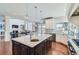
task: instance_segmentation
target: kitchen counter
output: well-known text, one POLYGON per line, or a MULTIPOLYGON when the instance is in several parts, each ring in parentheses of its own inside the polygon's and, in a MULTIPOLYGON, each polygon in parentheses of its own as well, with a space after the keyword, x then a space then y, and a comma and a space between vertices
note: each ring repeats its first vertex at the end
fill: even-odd
POLYGON ((50 48, 51 50, 52 46, 52 42, 56 40, 55 37, 55 33, 54 35, 44 34, 38 34, 37 39, 38 37, 39 41, 33 42, 30 41, 30 35, 22 36, 23 37, 13 38, 12 41, 12 47, 13 55, 47 55, 47 54, 50 48))
POLYGON ((17 42, 21 43, 30 47, 34 47, 40 43, 45 40, 49 37, 53 35, 45 34, 39 34, 37 38, 40 40, 36 42, 31 42, 30 39, 30 35, 23 36, 21 37, 13 38, 11 39, 17 42))
POLYGON ((69 39, 68 41, 70 42, 75 51, 78 56, 79 54, 79 48, 76 44, 73 39, 69 39))

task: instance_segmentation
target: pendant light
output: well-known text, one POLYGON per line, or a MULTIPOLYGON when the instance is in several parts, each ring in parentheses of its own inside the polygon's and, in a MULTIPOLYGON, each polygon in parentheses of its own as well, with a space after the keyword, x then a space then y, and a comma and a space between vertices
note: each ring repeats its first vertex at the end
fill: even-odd
POLYGON ((24 30, 27 30, 28 28, 27 20, 28 21, 29 20, 28 9, 29 9, 29 5, 27 5, 27 9, 26 12, 27 12, 24 18, 25 18, 24 25, 24 30), (27 28, 26 29, 26 27, 27 27, 27 28))
POLYGON ((36 23, 38 19, 38 13, 37 15, 38 11, 37 9, 39 8, 37 6, 33 7, 35 8, 35 19, 36 23))

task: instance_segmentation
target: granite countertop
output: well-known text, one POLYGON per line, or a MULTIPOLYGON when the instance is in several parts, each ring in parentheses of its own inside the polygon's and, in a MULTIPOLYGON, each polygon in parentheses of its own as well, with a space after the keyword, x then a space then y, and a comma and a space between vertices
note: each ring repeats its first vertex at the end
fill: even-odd
POLYGON ((17 42, 21 43, 30 47, 34 47, 49 37, 53 35, 47 34, 39 34, 37 38, 39 39, 39 41, 33 42, 30 41, 30 35, 23 36, 15 38, 13 38, 11 39, 17 42))

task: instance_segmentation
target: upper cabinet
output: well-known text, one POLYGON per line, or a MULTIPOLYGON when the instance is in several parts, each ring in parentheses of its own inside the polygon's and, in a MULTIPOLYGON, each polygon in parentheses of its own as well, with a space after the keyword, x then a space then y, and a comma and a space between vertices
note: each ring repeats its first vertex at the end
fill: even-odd
POLYGON ((45 23, 46 27, 45 25, 46 29, 50 29, 53 30, 54 28, 54 20, 52 19, 48 19, 44 21, 46 22, 45 23))

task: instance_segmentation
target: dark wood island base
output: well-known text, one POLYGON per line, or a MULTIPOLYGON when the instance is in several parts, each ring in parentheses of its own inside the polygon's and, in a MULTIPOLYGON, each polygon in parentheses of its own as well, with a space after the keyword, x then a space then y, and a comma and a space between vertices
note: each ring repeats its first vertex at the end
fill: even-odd
POLYGON ((47 55, 48 53, 48 49, 51 49, 52 44, 53 40, 54 42, 56 38, 55 39, 55 34, 53 35, 50 37, 49 37, 34 47, 30 47, 19 42, 12 40, 12 47, 13 55, 47 55))

